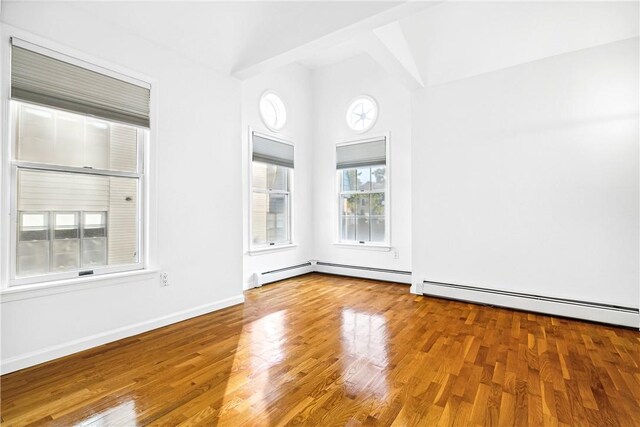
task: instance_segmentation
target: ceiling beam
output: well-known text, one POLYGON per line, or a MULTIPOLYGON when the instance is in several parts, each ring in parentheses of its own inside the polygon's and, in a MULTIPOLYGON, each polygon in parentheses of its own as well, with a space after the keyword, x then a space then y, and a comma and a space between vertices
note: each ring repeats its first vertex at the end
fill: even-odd
POLYGON ((370 32, 376 28, 381 27, 434 5, 441 3, 441 1, 411 1, 406 2, 324 36, 290 50, 261 61, 250 64, 241 64, 233 69, 231 75, 241 80, 244 80, 291 63, 308 56, 319 49, 325 49, 347 41, 357 36, 363 32, 370 32))

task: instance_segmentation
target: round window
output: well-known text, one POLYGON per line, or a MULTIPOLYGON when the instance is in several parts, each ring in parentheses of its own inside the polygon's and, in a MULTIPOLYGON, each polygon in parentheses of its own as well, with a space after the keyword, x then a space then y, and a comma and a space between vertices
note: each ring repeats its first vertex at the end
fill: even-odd
POLYGON ((263 94, 260 100, 260 113, 263 121, 268 128, 274 131, 278 131, 282 129, 286 123, 286 110, 282 100, 276 93, 269 91, 263 94))
POLYGON ((377 105, 374 99, 368 96, 360 96, 351 103, 347 109, 346 118, 347 125, 353 130, 359 132, 364 132, 371 128, 377 119, 378 111, 377 105))

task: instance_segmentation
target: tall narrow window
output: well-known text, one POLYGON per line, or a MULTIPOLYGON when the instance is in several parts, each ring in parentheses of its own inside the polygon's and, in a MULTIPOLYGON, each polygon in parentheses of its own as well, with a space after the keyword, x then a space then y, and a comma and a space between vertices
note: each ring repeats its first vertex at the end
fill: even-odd
POLYGON ((14 205, 12 215, 15 234, 11 284, 42 282, 69 277, 131 270, 142 268, 142 207, 141 200, 144 176, 142 157, 149 124, 149 87, 98 72, 96 66, 88 69, 75 60, 19 40, 13 39, 12 45, 11 88, 12 154, 14 205))
POLYGON ((251 229, 251 246, 255 249, 272 247, 291 243, 292 239, 291 224, 292 226, 291 215, 292 179, 294 163, 294 148, 292 144, 276 140, 253 132, 252 137, 252 162, 251 229))
POLYGON ((386 138, 378 138, 373 140, 355 142, 338 145, 336 149, 336 164, 339 183, 339 242, 363 245, 389 245, 389 225, 387 197, 388 187, 386 138))

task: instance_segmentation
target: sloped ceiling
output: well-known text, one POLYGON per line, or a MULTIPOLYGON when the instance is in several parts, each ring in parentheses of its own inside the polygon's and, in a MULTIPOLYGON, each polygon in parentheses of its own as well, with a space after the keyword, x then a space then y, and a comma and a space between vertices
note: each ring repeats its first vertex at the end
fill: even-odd
POLYGON ((639 17, 638 2, 447 2, 404 18, 400 22, 420 73, 427 86, 440 84, 560 54, 635 37, 639 34, 639 17))
POLYGON ((115 30, 134 35, 225 74, 239 75, 235 71, 254 68, 260 72, 292 62, 298 62, 310 68, 327 66, 364 53, 370 54, 388 72, 405 81, 410 89, 440 84, 568 52, 635 37, 639 34, 639 2, 479 2, 433 1, 429 2, 377 1, 238 1, 163 2, 159 1, 86 1, 66 2, 2 1, 2 20, 15 25, 12 18, 18 16, 47 21, 70 12, 91 17, 111 26, 115 30), (335 41, 319 45, 313 43, 321 39, 335 41), (274 57, 285 58, 279 61, 270 61, 274 57))
POLYGON ((234 69, 246 67, 348 26, 399 4, 397 1, 332 1, 312 2, 252 1, 200 1, 196 2, 182 1, 87 1, 65 2, 2 1, 2 21, 13 24, 12 15, 25 15, 25 10, 34 15, 47 13, 53 16, 70 7, 74 14, 79 10, 110 25, 117 31, 123 31, 139 37, 182 55, 225 74, 230 74, 234 69))

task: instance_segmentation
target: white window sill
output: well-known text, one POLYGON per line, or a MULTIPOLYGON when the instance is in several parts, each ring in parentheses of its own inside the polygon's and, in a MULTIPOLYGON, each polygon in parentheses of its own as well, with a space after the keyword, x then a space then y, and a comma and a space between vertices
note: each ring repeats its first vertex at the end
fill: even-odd
POLYGON ((392 247, 384 244, 374 244, 366 243, 362 244, 358 243, 336 242, 333 246, 342 247, 348 249, 357 249, 377 251, 382 251, 387 252, 391 251, 392 247))
POLYGON ((298 246, 298 244, 292 243, 290 244, 286 244, 270 246, 257 248, 253 248, 248 251, 248 255, 259 255, 272 252, 283 250, 292 249, 298 246))
POLYGON ((105 274, 88 277, 83 277, 54 281, 43 283, 24 285, 17 285, 4 289, 0 293, 0 303, 3 303, 26 299, 39 297, 56 294, 89 289, 106 286, 115 285, 156 278, 159 271, 158 269, 142 269, 139 270, 105 274))

